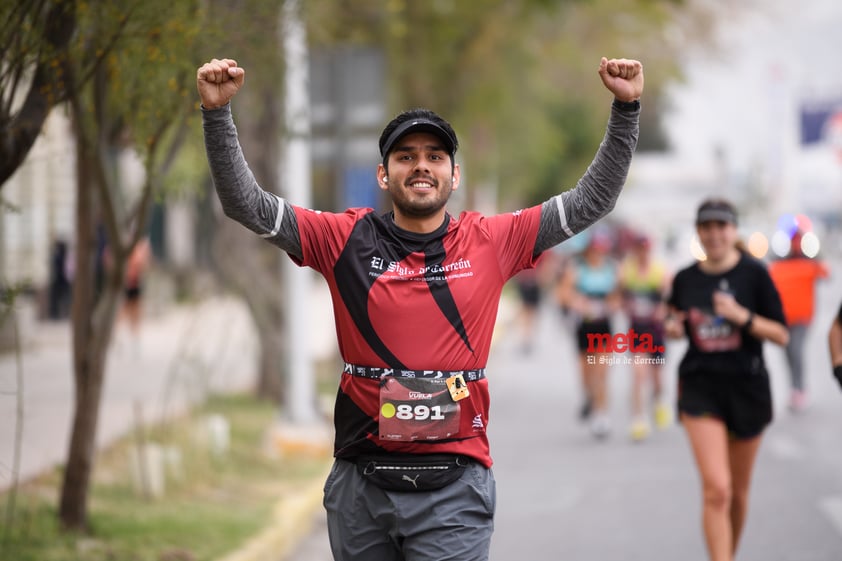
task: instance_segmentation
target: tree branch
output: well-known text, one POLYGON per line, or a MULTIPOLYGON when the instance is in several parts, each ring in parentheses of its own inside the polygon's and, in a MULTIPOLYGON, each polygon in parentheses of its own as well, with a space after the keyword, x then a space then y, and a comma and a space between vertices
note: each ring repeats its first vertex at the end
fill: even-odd
MULTIPOLYGON (((54 69, 66 66, 60 63, 54 68, 50 57, 42 57, 37 63, 30 88, 19 112, 12 117, 8 115, 0 115, 0 122, 8 123, 8 134, 3 134, 0 143, 0 188, 22 163, 40 133, 44 123, 53 106, 65 97, 68 85, 65 77, 54 69)), ((58 59, 66 58, 65 52, 76 27, 75 5, 71 2, 56 2, 50 9, 43 32, 43 40, 58 59)))

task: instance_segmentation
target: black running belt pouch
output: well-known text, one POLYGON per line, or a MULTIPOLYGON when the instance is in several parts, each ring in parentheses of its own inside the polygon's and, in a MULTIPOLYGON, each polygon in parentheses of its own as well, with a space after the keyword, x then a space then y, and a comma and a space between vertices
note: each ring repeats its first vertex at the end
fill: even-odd
POLYGON ((433 455, 360 456, 356 460, 356 467, 362 477, 383 490, 403 492, 415 492, 436 490, 445 487, 458 479, 464 472, 470 460, 466 456, 447 454, 433 455))

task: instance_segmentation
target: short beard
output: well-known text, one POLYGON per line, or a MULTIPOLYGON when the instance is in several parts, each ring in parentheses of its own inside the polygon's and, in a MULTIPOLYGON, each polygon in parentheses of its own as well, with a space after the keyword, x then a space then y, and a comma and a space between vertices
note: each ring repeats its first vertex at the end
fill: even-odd
POLYGON ((445 207, 453 191, 453 186, 451 182, 450 184, 443 186, 439 192, 440 195, 433 200, 417 202, 411 202, 402 197, 397 197, 392 193, 392 202, 396 210, 405 216, 415 218, 426 218, 435 214, 445 207))
POLYGON ((447 197, 428 203, 413 204, 392 199, 395 207, 402 214, 409 217, 418 218, 425 218, 433 215, 445 207, 449 199, 449 193, 447 197))

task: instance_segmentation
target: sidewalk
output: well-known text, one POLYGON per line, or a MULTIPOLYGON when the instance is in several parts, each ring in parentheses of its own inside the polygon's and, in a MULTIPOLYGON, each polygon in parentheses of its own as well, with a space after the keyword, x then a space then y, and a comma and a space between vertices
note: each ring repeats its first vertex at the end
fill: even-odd
MULTIPOLYGON (((134 341, 123 325, 117 326, 108 358, 99 422, 97 446, 104 447, 136 426, 135 411, 140 411, 144 423, 154 422, 179 413, 212 391, 237 391, 249 388, 255 376, 256 352, 254 330, 244 305, 231 298, 215 298, 195 305, 174 307, 159 315, 144 319, 139 338, 134 341)), ((24 481, 65 461, 73 406, 73 380, 70 324, 66 321, 56 322, 38 322, 25 343, 21 363, 23 378, 23 433, 19 480, 24 481)), ((18 366, 14 354, 5 354, 0 357, 0 419, 9 420, 0 426, 0 491, 11 485, 11 468, 16 411, 18 366)))
MULTIPOLYGON (((247 391, 253 387, 257 369, 257 336, 246 305, 236 298, 216 296, 195 304, 170 306, 144 318, 139 337, 135 341, 124 325, 117 325, 109 353, 100 412, 97 446, 104 447, 133 429, 139 422, 154 423, 179 414, 211 393, 247 391)), ((38 322, 28 317, 24 306, 20 319, 25 335, 20 367, 14 352, 0 355, 0 493, 13 485, 14 450, 18 394, 23 396, 22 435, 18 481, 23 482, 61 464, 66 458, 73 407, 73 383, 70 323, 66 321, 38 322)), ((312 514, 320 505, 321 475, 312 485, 302 486, 300 496, 289 498, 276 508, 277 514, 262 534, 224 559, 231 561, 257 561, 266 558, 260 546, 283 549, 308 532, 312 514)), ((319 319, 312 332, 320 340, 333 334, 319 319)), ((313 300, 321 303, 327 295, 315 294, 313 300)), ((313 344, 322 348, 322 340, 313 344)))

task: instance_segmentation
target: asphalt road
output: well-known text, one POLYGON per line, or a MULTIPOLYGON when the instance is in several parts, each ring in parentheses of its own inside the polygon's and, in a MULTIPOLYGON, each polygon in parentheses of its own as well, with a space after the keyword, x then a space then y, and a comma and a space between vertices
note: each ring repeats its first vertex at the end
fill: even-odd
MULTIPOLYGON (((597 442, 576 418, 580 395, 571 337, 553 306, 545 305, 541 312, 535 351, 527 357, 519 353, 514 324, 506 328, 488 364, 492 396, 490 434, 498 496, 495 533, 492 543, 491 561, 566 559, 597 561, 689 561, 706 559, 700 520, 700 487, 687 442, 679 424, 655 433, 645 442, 633 443, 628 436, 629 367, 615 365, 610 374, 612 436, 597 442)), ((755 469, 749 515, 737 559, 741 561, 837 561, 842 558, 842 392, 830 373, 825 331, 842 298, 842 268, 835 265, 833 279, 820 285, 817 297, 818 313, 807 344, 807 380, 811 402, 808 410, 796 415, 787 411, 787 377, 782 350, 767 344, 766 355, 772 377, 776 419, 764 438, 755 469)), ((322 511, 317 514, 312 532, 285 561, 331 561, 322 511)), ((664 373, 669 394, 674 396, 676 364, 684 349, 682 342, 669 345, 664 373)))

